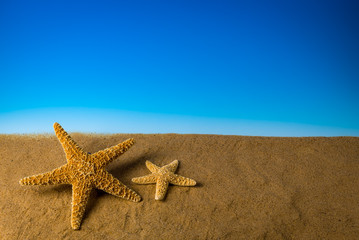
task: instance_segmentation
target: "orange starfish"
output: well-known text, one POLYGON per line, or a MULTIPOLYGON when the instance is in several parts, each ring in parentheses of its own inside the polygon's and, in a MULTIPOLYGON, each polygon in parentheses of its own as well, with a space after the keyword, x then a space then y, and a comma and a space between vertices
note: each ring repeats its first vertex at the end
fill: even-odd
POLYGON ((74 230, 79 229, 92 188, 100 189, 110 194, 135 202, 139 202, 142 198, 137 193, 130 189, 105 170, 105 167, 111 162, 130 148, 134 143, 134 139, 129 139, 115 146, 91 154, 84 152, 58 123, 54 123, 54 127, 56 135, 62 145, 66 155, 67 160, 67 164, 48 172, 24 178, 20 180, 20 185, 41 185, 64 184, 72 184, 72 206, 71 225, 74 230))

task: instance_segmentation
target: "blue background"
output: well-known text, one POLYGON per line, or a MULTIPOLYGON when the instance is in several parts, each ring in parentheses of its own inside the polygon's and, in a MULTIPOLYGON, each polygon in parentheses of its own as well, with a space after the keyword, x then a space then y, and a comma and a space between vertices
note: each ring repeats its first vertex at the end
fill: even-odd
POLYGON ((108 1, 36 1, 0 0, 0 133, 51 131, 52 122, 57 121, 72 131, 125 132, 164 132, 286 136, 319 135, 327 136, 344 135, 359 136, 359 3, 355 1, 320 1, 316 0, 286 1, 108 1))

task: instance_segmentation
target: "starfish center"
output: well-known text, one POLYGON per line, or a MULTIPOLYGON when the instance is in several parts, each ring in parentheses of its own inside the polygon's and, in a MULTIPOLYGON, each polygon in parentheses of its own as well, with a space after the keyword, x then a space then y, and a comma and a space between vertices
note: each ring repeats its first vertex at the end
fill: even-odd
POLYGON ((83 160, 78 160, 71 164, 71 169, 75 176, 80 177, 92 176, 95 175, 96 170, 95 165, 83 160))

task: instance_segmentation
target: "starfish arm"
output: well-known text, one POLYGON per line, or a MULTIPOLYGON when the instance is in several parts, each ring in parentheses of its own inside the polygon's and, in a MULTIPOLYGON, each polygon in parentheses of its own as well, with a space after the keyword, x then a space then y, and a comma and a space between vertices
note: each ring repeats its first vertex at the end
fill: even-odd
POLYGON ((92 189, 91 186, 82 182, 78 182, 78 183, 72 185, 72 206, 71 221, 71 225, 74 230, 78 230, 80 227, 84 213, 85 213, 86 206, 92 189))
POLYGON ((97 152, 91 155, 92 160, 91 161, 99 166, 105 166, 111 162, 125 152, 135 143, 133 138, 131 138, 121 143, 106 149, 97 152))
POLYGON ((141 201, 141 196, 131 189, 126 186, 117 179, 113 177, 110 173, 104 171, 102 174, 97 177, 95 183, 95 187, 108 193, 121 198, 135 202, 137 202, 141 201))
POLYGON ((150 161, 146 161, 145 163, 147 168, 153 173, 155 173, 161 168, 151 162, 150 161))
POLYGON ((74 157, 82 158, 86 156, 87 155, 76 143, 67 132, 63 129, 61 125, 57 123, 55 123, 54 126, 55 133, 57 137, 62 145, 66 155, 66 157, 68 160, 73 158, 74 157))
POLYGON ((139 184, 151 184, 156 183, 156 176, 154 174, 150 174, 145 176, 134 178, 132 178, 132 182, 139 184))
POLYGON ((166 169, 170 171, 171 172, 175 172, 177 168, 179 163, 178 160, 175 160, 169 164, 163 167, 166 169))
POLYGON ((181 176, 176 174, 172 174, 170 178, 170 183, 175 185, 182 186, 194 186, 196 185, 196 181, 192 179, 181 176))
POLYGON ((67 169, 67 165, 64 165, 60 167, 49 172, 44 173, 27 177, 23 178, 18 182, 22 185, 44 185, 65 184, 70 184, 70 179, 66 171, 67 169))
POLYGON ((155 200, 163 200, 167 192, 168 188, 169 182, 161 178, 158 178, 156 183, 156 187, 155 200))

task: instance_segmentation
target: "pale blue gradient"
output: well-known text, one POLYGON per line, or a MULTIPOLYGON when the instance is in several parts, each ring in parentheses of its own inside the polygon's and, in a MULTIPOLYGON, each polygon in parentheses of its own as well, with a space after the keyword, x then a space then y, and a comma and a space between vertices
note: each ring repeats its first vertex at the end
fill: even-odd
POLYGON ((77 108, 59 108, 55 109, 38 109, 19 111, 0 115, 0 133, 12 134, 15 133, 25 133, 36 134, 53 133, 53 122, 59 122, 68 132, 99 133, 157 133, 206 134, 237 135, 262 136, 349 136, 359 136, 359 131, 354 129, 337 128, 300 124, 290 123, 255 121, 249 121, 229 119, 209 118, 186 116, 142 113, 125 111, 97 109, 77 108))

